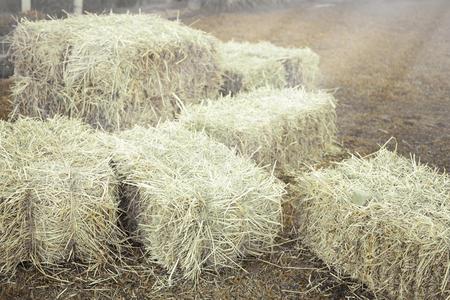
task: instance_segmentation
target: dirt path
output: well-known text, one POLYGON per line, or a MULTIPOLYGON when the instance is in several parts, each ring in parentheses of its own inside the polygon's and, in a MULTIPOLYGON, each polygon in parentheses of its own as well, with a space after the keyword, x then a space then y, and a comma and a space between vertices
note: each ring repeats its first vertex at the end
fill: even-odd
POLYGON ((340 104, 338 109, 339 141, 353 152, 367 154, 374 151, 391 137, 396 139, 399 152, 407 157, 412 152, 423 161, 440 168, 450 169, 450 2, 445 0, 420 1, 416 0, 340 0, 331 1, 306 1, 287 9, 257 12, 229 13, 218 16, 198 16, 184 21, 189 24, 218 36, 221 40, 268 40, 278 45, 298 47, 308 46, 320 54, 323 79, 322 86, 326 88, 340 88, 335 94, 340 104))

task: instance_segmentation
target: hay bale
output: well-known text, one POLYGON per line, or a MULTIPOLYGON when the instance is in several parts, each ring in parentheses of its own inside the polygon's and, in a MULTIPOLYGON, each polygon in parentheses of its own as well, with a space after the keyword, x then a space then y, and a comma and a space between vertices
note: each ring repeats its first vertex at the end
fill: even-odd
POLYGON ((235 94, 241 91, 249 91, 253 89, 265 86, 269 86, 277 88, 292 87, 301 85, 309 89, 313 89, 316 84, 316 80, 319 70, 319 56, 308 48, 299 49, 278 47, 268 42, 262 42, 254 44, 245 42, 241 43, 230 41, 232 42, 221 43, 219 49, 222 59, 221 65, 224 73, 223 84, 220 92, 225 95, 230 94, 235 94))
POLYGON ((207 270, 215 271, 225 267, 236 267, 238 258, 245 255, 258 255, 270 249, 281 226, 281 199, 284 192, 283 186, 276 178, 256 167, 248 160, 237 157, 223 145, 211 140, 204 134, 191 132, 183 128, 179 124, 167 123, 157 128, 146 129, 138 126, 107 142, 114 147, 116 169, 123 184, 123 206, 127 213, 125 224, 135 241, 143 244, 148 253, 148 257, 165 267, 169 272, 178 269, 182 271, 184 278, 196 280, 201 273, 207 270))
POLYGON ((207 102, 203 105, 190 106, 180 115, 180 121, 186 128, 196 131, 204 131, 212 138, 236 150, 242 155, 253 158, 258 164, 274 166, 275 162, 279 170, 289 170, 307 162, 311 162, 320 159, 323 153, 334 141, 336 129, 335 122, 335 101, 332 95, 322 92, 309 93, 300 89, 279 89, 262 88, 253 92, 240 94, 234 98, 229 96, 213 101, 207 102))
POLYGON ((0 79, 0 120, 5 120, 9 117, 8 116, 12 109, 11 96, 11 90, 12 80, 10 79, 0 79))
POLYGON ((398 299, 448 299, 450 292, 449 272, 450 268, 450 177, 445 174, 440 174, 428 167, 398 156, 394 153, 383 149, 367 159, 353 158, 337 164, 335 168, 315 171, 299 179, 299 186, 304 195, 299 204, 300 233, 309 247, 325 262, 365 283, 379 296, 388 296, 398 299))
POLYGON ((16 265, 22 262, 31 262, 37 266, 52 266, 70 261, 86 263, 93 267, 112 261, 119 246, 122 236, 116 225, 118 214, 118 201, 116 177, 109 164, 110 160, 108 152, 102 150, 99 143, 88 127, 80 122, 63 119, 54 119, 44 122, 27 119, 20 119, 15 123, 0 122, 0 274, 14 272, 16 265))
POLYGON ((189 103, 195 103, 205 96, 215 97, 221 82, 216 55, 215 39, 203 33, 153 15, 87 15, 58 20, 20 23, 14 34, 12 44, 12 59, 15 64, 14 110, 12 118, 21 115, 44 118, 59 114, 80 118, 93 126, 111 130, 126 128, 134 124, 155 124, 162 120, 172 118, 182 105, 182 101, 189 103))

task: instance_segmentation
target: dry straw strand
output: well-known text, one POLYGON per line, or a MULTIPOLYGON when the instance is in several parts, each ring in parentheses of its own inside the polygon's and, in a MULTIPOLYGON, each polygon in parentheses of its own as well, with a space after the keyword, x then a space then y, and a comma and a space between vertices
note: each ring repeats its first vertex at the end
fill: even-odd
POLYGON ((86 263, 92 268, 112 262, 119 252, 122 235, 116 224, 118 219, 118 184, 114 173, 109 164, 110 160, 109 153, 103 150, 89 127, 78 121, 59 118, 51 119, 47 122, 21 118, 14 123, 0 122, 0 273, 13 273, 17 264, 24 262, 31 262, 37 267, 46 266, 52 267, 71 261, 86 263))
POLYGON ((107 137, 105 140, 115 154, 116 171, 124 185, 122 193, 128 218, 126 225, 135 241, 143 244, 150 258, 162 265, 170 272, 181 270, 184 278, 196 280, 203 271, 215 271, 225 267, 236 268, 238 258, 244 255, 258 255, 270 249, 281 226, 281 199, 285 188, 275 177, 256 167, 251 161, 237 157, 226 147, 209 139, 206 135, 199 133, 192 133, 176 123, 167 123, 155 128, 136 127, 122 133, 117 137, 107 137))
POLYGON ((303 86, 308 89, 313 89, 315 88, 319 70, 319 56, 308 48, 299 49, 295 48, 285 48, 276 46, 268 42, 251 43, 231 41, 219 44, 219 52, 221 56, 221 66, 223 70, 224 78, 221 93, 226 95, 246 91, 265 86, 270 86, 276 88, 303 86))
POLYGON ((299 189, 303 194, 298 203, 300 233, 312 250, 323 260, 341 271, 350 275, 368 285, 376 294, 401 299, 447 299, 450 295, 449 275, 450 261, 450 180, 447 174, 441 174, 429 167, 399 156, 383 148, 377 153, 366 159, 353 157, 338 164, 333 168, 314 171, 299 178, 299 189))
POLYGON ((321 91, 312 93, 301 89, 280 89, 262 88, 251 92, 239 94, 235 97, 227 96, 217 100, 206 102, 202 105, 191 105, 180 115, 180 121, 186 128, 196 131, 204 131, 212 138, 236 150, 241 155, 252 158, 261 166, 276 165, 281 170, 288 171, 296 168, 301 164, 317 161, 334 141, 336 129, 335 122, 335 101, 332 95, 321 91))
POLYGON ((19 115, 42 118, 52 117, 59 114, 79 118, 96 127, 100 127, 110 131, 131 127, 135 124, 155 124, 162 120, 173 118, 183 104, 179 102, 194 103, 207 96, 214 97, 218 92, 221 81, 215 38, 174 21, 168 21, 154 15, 112 15, 93 15, 75 16, 62 20, 50 20, 35 22, 24 21, 19 24, 12 38, 11 56, 15 65, 14 108, 10 118, 14 119, 19 115))

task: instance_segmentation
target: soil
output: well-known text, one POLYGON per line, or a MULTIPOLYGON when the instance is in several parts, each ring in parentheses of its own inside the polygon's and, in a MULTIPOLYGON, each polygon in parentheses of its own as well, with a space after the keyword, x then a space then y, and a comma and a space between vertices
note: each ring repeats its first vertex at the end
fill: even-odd
MULTIPOLYGON (((182 19, 188 24, 211 33, 223 40, 267 40, 281 46, 310 47, 321 56, 322 87, 332 89, 339 102, 338 111, 339 142, 352 153, 370 154, 393 137, 388 147, 396 147, 401 155, 409 156, 411 152, 425 162, 442 170, 450 168, 450 4, 448 0, 317 0, 299 2, 288 8, 256 11, 245 11, 215 15, 205 13, 182 19)), ((16 277, 0 285, 0 299, 150 299, 374 299, 373 295, 361 285, 329 268, 306 249, 296 237, 295 228, 292 224, 295 214, 288 202, 285 206, 286 230, 280 238, 280 244, 272 253, 260 258, 252 258, 244 261, 243 270, 227 271, 219 275, 206 275, 197 286, 180 282, 170 288, 154 289, 161 284, 154 275, 116 271, 94 284, 82 273, 65 282, 42 276, 38 271, 21 266, 16 277)), ((155 267, 155 275, 168 275, 155 267)), ((332 157, 332 161, 343 157, 332 157)))
POLYGON ((450 2, 446 0, 337 0, 317 1, 302 1, 289 8, 269 11, 231 13, 198 16, 183 20, 188 24, 213 34, 222 40, 253 41, 267 40, 279 46, 294 47, 310 47, 321 56, 322 88, 336 89, 335 96, 339 100, 338 112, 339 142, 352 152, 364 155, 375 151, 393 137, 392 147, 396 145, 400 154, 407 156, 411 153, 424 162, 442 169, 450 170, 450 2))

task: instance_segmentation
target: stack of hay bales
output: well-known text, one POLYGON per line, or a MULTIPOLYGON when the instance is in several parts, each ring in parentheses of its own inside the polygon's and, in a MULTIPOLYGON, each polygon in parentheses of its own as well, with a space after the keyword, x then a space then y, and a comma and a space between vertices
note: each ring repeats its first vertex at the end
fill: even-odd
POLYGON ((394 153, 383 149, 369 159, 360 159, 355 157, 337 164, 335 168, 315 171, 300 178, 300 189, 306 194, 301 198, 299 207, 300 233, 305 241, 321 259, 338 269, 365 283, 378 295, 385 295, 397 299, 447 299, 450 295, 450 177, 445 174, 440 174, 428 167, 398 156, 394 153))
POLYGON ((0 122, 0 274, 14 272, 16 265, 22 262, 31 262, 37 266, 52 266, 70 261, 86 263, 93 267, 113 261, 123 236, 116 225, 118 217, 118 184, 114 173, 109 164, 110 160, 109 154, 101 149, 99 142, 92 133, 90 128, 80 122, 63 119, 54 119, 44 122, 27 119, 20 119, 15 123, 0 122))
POLYGON ((12 118, 21 115, 44 118, 59 114, 80 118, 93 126, 111 130, 126 128, 134 124, 156 124, 161 120, 173 118, 183 103, 194 103, 207 96, 214 97, 218 92, 221 80, 218 64, 215 39, 203 33, 153 15, 112 15, 104 16, 87 15, 58 20, 19 23, 12 40, 12 59, 15 65, 14 110, 12 118))
POLYGON ((12 80, 10 79, 0 79, 0 120, 6 120, 12 108, 11 101, 11 92, 10 88, 12 84, 12 80))
POLYGON ((272 247, 281 226, 281 199, 284 192, 283 186, 276 178, 256 167, 251 161, 238 157, 224 145, 214 142, 202 133, 193 133, 174 123, 166 123, 157 128, 147 129, 140 127, 125 131, 117 137, 106 137, 105 142, 111 146, 115 154, 114 161, 115 167, 123 186, 122 204, 127 216, 124 226, 129 230, 134 240, 142 244, 148 252, 148 256, 172 272, 176 269, 181 270, 185 278, 196 280, 204 270, 215 270, 225 267, 235 267, 237 258, 244 255, 259 255, 272 247))
POLYGON ((265 86, 269 86, 277 88, 292 87, 301 85, 309 89, 313 89, 316 84, 316 80, 319 70, 319 56, 308 48, 300 49, 278 47, 268 42, 262 42, 254 44, 245 42, 240 43, 232 41, 220 44, 221 63, 224 74, 224 81, 221 90, 222 94, 235 94, 239 92, 246 91, 265 86))
POLYGON ((301 89, 280 89, 262 88, 252 92, 239 94, 235 97, 226 97, 200 105, 188 107, 180 117, 180 121, 186 128, 196 131, 204 131, 212 138, 238 151, 241 155, 253 158, 259 165, 276 165, 282 170, 289 170, 297 168, 300 164, 315 161, 321 158, 322 154, 334 142, 336 129, 335 122, 335 101, 332 95, 320 91, 312 93, 301 89))

